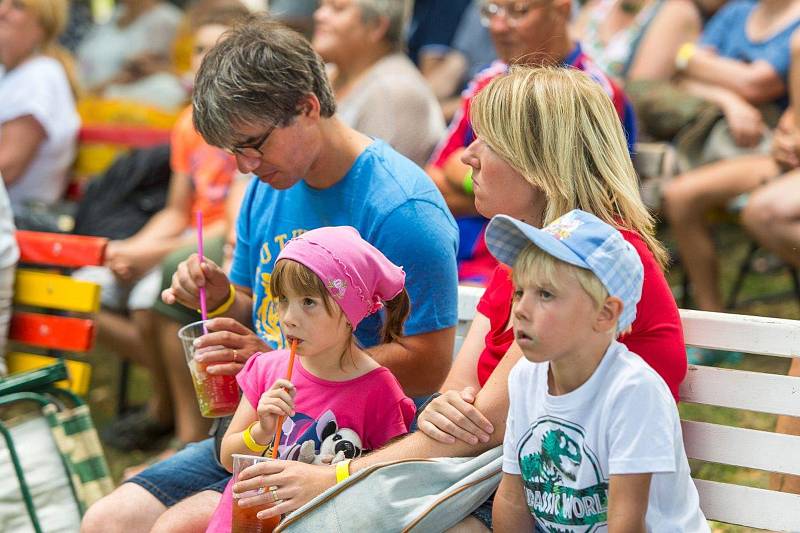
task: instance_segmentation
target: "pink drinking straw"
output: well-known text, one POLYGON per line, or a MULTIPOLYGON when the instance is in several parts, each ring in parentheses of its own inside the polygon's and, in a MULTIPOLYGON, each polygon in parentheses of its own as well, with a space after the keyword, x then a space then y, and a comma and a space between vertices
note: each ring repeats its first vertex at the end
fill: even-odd
MULTIPOLYGON (((201 264, 205 261, 203 247, 203 215, 201 210, 197 210, 196 213, 197 241, 197 248, 201 264)), ((206 291, 204 286, 199 287, 200 297, 201 318, 203 322, 202 326, 204 335, 209 334, 206 326, 207 314, 206 291)))

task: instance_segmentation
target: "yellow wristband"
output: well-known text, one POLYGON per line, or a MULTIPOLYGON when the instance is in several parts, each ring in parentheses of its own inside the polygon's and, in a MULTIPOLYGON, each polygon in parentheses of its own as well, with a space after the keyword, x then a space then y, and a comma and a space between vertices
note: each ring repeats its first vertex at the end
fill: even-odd
POLYGON ((676 55, 675 64, 677 70, 682 71, 686 69, 690 61, 695 54, 697 49, 695 42, 685 42, 679 49, 676 55))
POLYGON ((243 431, 242 436, 245 446, 250 450, 256 453, 262 454, 269 446, 267 445, 261 445, 256 442, 252 435, 251 431, 254 426, 260 422, 256 421, 251 424, 243 431))
MULTIPOLYGON (((229 295, 227 299, 224 303, 214 310, 207 313, 207 318, 213 318, 221 315, 228 311, 231 307, 235 301, 236 291, 234 286, 231 284, 229 284, 230 290, 229 295)), ((198 309, 197 312, 201 314, 201 310, 198 309)))
POLYGON ((351 459, 346 459, 336 464, 336 477, 337 483, 339 483, 350 477, 350 472, 349 468, 351 459))

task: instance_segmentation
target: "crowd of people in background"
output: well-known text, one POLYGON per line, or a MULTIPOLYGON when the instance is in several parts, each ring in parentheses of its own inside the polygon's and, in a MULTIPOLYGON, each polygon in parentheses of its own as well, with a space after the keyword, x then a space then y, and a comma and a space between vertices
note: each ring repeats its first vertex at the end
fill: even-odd
MULTIPOLYGON (((13 227, 31 228, 31 210, 64 204, 72 173, 85 101, 125 102, 174 117, 168 150, 138 157, 162 158, 170 170, 160 203, 147 221, 109 238, 104 266, 80 269, 72 275, 100 284, 99 344, 149 371, 152 392, 146 405, 121 416, 102 431, 105 444, 124 450, 158 449, 158 462, 131 469, 121 487, 88 510, 84 531, 204 531, 223 531, 231 525, 213 514, 222 494, 246 492, 248 479, 266 478, 281 496, 273 514, 293 511, 336 482, 330 466, 283 462, 249 472, 240 488, 230 483, 230 454, 274 425, 255 411, 272 382, 247 392, 231 427, 201 417, 177 331, 198 318, 198 291, 205 286, 209 309, 223 309, 197 344, 218 375, 238 375, 243 390, 257 355, 288 348, 283 321, 290 315, 273 294, 278 258, 302 233, 328 226, 352 226, 384 261, 402 267, 411 310, 399 335, 382 338, 380 305, 388 305, 399 289, 349 326, 348 335, 394 377, 398 398, 416 402, 418 432, 351 463, 352 472, 380 461, 413 457, 476 456, 520 432, 506 423, 511 388, 513 412, 528 412, 513 399, 525 377, 514 366, 535 358, 517 345, 513 324, 526 322, 511 306, 517 295, 510 273, 518 261, 498 248, 497 215, 539 229, 578 209, 617 229, 644 273, 640 299, 624 301, 636 311, 622 330, 615 351, 640 355, 642 371, 666 384, 657 402, 670 422, 680 384, 688 368, 679 314, 664 273, 677 260, 688 277, 692 306, 708 311, 724 311, 713 213, 735 211, 747 236, 788 265, 800 268, 800 1, 767 0, 118 0, 106 11, 85 0, 0 0, 0 376, 7 374, 3 360, 17 257, 13 227), (451 363, 458 283, 487 287, 465 342, 451 363), (205 264, 195 256, 197 211, 204 220, 205 264), (658 145, 663 156, 653 175, 635 171, 648 168, 646 146, 658 145), (669 253, 656 238, 657 223, 676 241, 669 253), (651 190, 646 207, 639 190, 651 190)), ((492 530, 491 498, 458 525, 454 531, 492 530)), ((504 514, 516 509, 506 498, 521 472, 504 464, 504 514)), ((713 363, 721 356, 694 349, 688 362, 713 363)), ((406 411, 399 425, 374 447, 408 430, 406 411)), ((292 414, 294 395, 277 412, 292 414)), ((694 513, 692 497, 679 503, 694 513)), ((388 265, 369 263, 386 275, 388 265)), ((798 359, 789 372, 800 375, 798 359)))

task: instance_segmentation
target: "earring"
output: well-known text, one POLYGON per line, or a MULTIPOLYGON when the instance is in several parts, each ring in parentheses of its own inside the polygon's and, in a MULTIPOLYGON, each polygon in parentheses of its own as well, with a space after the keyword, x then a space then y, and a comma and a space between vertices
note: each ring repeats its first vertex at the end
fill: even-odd
POLYGON ((350 322, 348 321, 347 320, 346 324, 348 328, 348 329, 352 330, 353 328, 350 322))

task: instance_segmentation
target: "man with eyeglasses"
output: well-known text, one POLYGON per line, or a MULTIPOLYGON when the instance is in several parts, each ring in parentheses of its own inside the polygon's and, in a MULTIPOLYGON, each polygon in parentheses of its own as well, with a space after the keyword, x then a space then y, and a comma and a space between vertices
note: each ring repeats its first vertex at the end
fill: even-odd
POLYGON ((461 153, 475 139, 469 119, 470 100, 493 79, 505 73, 510 63, 519 63, 533 66, 558 64, 584 71, 604 87, 615 106, 626 134, 631 152, 636 139, 635 120, 632 106, 622 91, 582 50, 580 44, 570 37, 568 28, 572 7, 571 0, 480 0, 481 23, 488 28, 496 49, 498 60, 476 75, 462 95, 461 106, 451 122, 447 134, 434 151, 426 170, 442 192, 452 213, 456 216, 461 232, 461 249, 459 253, 459 279, 484 284, 497 265, 484 245, 483 232, 486 222, 475 209, 471 178, 468 166, 461 162, 461 153))
MULTIPOLYGON (((305 231, 324 226, 355 226, 363 237, 404 269, 412 308, 402 338, 381 345, 379 312, 360 323, 355 335, 377 361, 395 374, 408 396, 428 396, 438 389, 450 369, 456 320, 457 287, 455 258, 457 229, 440 193, 421 169, 382 141, 372 139, 348 127, 335 116, 335 102, 322 62, 309 43, 298 34, 263 16, 232 29, 206 56, 196 78, 193 98, 195 126, 207 143, 226 149, 235 156, 239 171, 255 174, 243 199, 237 223, 237 238, 230 278, 211 260, 201 265, 196 254, 180 265, 162 299, 167 303, 177 302, 196 310, 199 306, 199 286, 204 285, 209 316, 221 316, 208 324, 211 333, 199 339, 197 349, 215 347, 204 355, 210 374, 236 374, 252 354, 285 347, 269 287, 274 262, 286 242, 305 231)), ((82 531, 203 531, 231 475, 217 461, 219 452, 209 438, 138 474, 87 511, 82 531)))

